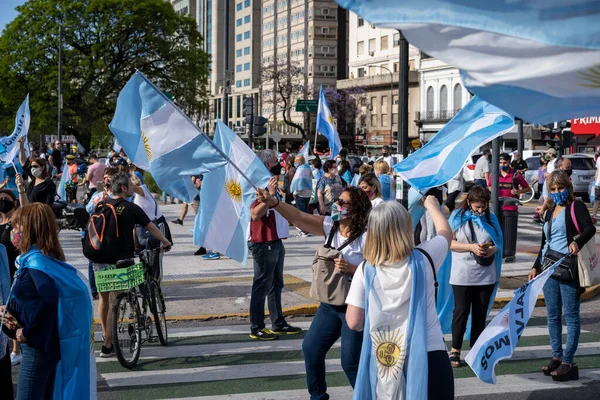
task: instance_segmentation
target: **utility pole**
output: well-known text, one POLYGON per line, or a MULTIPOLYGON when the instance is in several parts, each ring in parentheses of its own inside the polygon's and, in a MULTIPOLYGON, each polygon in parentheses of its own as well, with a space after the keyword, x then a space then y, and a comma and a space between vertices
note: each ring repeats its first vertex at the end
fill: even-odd
MULTIPOLYGON (((408 42, 400 30, 399 33, 399 65, 398 110, 398 145, 397 150, 399 154, 402 154, 404 160, 408 155, 408 125, 409 121, 408 110, 408 97, 409 75, 409 46, 408 42)), ((397 198, 406 209, 408 209, 408 195, 409 187, 407 183, 402 181, 401 177, 397 177, 397 198), (401 193, 398 193, 399 188, 401 193)))
POLYGON ((62 49, 63 45, 62 40, 62 21, 59 25, 59 52, 58 59, 59 57, 58 64, 58 122, 57 131, 58 141, 62 141, 62 80, 62 49))
POLYGON ((222 105, 223 109, 222 116, 222 120, 224 124, 228 126, 229 110, 229 92, 231 88, 231 78, 229 70, 229 0, 224 0, 224 43, 223 47, 224 51, 223 74, 223 92, 222 105))
POLYGON ((518 127, 517 134, 517 149, 520 159, 523 159, 524 141, 523 126, 523 122, 524 121, 519 118, 517 118, 517 129, 518 127))
POLYGON ((492 160, 491 177, 492 189, 491 198, 493 202, 493 212, 499 219, 500 217, 501 204, 498 196, 499 176, 499 160, 501 141, 501 137, 498 137, 492 140, 492 160))

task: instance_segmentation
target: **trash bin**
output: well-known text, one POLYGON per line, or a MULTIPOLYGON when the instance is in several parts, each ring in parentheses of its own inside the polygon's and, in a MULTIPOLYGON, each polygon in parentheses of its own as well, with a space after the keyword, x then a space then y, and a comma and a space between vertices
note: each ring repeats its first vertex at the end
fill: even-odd
MULTIPOLYGON (((501 209, 500 223, 503 234, 503 257, 505 262, 514 262, 516 252, 518 217, 518 210, 512 211, 503 210, 501 209)), ((519 200, 511 197, 501 197, 500 200, 501 205, 506 206, 506 205, 515 206, 519 206, 519 200)))

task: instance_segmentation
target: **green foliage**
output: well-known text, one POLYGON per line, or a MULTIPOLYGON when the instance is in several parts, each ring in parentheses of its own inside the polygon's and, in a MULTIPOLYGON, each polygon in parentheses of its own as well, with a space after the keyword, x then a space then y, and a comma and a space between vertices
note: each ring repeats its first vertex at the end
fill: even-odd
POLYGON ((151 193, 155 193, 162 194, 162 191, 158 186, 153 177, 149 172, 145 171, 144 174, 144 181, 148 189, 151 193))
POLYGON ((200 110, 207 96, 208 56, 201 50, 202 40, 193 18, 176 15, 171 4, 163 0, 30 0, 18 8, 19 14, 3 31, 0 41, 0 127, 9 132, 13 129, 15 111, 29 92, 32 117, 30 130, 54 134, 57 126, 57 105, 59 25, 62 21, 63 28, 63 133, 75 135, 84 146, 106 144, 108 133, 107 126, 113 115, 118 94, 136 69, 142 71, 163 90, 172 92, 175 102, 186 105, 187 113, 194 114, 200 110))

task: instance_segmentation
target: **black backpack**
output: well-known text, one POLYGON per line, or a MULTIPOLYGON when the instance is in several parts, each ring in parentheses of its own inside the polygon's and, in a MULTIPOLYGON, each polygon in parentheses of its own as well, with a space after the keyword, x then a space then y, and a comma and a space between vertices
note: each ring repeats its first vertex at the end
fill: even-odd
POLYGON ((87 230, 83 239, 83 255, 94 263, 113 263, 118 260, 113 259, 122 245, 119 241, 119 233, 118 220, 116 210, 117 204, 127 200, 122 199, 112 200, 106 199, 97 204, 91 216, 87 226, 87 230))

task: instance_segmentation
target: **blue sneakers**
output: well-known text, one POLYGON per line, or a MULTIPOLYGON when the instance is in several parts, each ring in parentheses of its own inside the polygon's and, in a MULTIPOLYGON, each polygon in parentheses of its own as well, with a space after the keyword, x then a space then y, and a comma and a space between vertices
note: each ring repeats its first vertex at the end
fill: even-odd
POLYGON ((220 258, 220 253, 216 252, 214 252, 211 250, 206 254, 201 257, 206 260, 219 260, 220 258))

